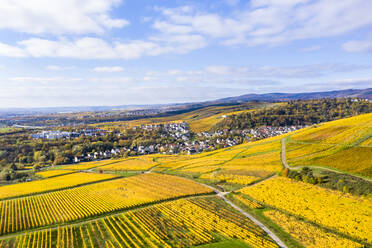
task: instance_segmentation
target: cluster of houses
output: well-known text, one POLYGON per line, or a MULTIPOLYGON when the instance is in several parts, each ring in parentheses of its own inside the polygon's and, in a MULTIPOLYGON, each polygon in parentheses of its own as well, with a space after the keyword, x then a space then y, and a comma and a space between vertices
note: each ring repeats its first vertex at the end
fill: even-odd
POLYGON ((202 152, 208 150, 212 150, 216 148, 216 144, 220 144, 224 147, 231 146, 235 145, 239 143, 237 140, 229 139, 220 139, 217 143, 211 140, 195 141, 197 140, 191 141, 181 141, 169 144, 162 144, 164 145, 159 144, 147 146, 141 146, 137 148, 131 149, 139 154, 149 154, 153 153, 168 154, 177 154, 182 153, 193 154, 202 152))
POLYGON ((299 125, 298 126, 294 126, 274 127, 268 126, 260 127, 256 129, 250 129, 244 130, 243 129, 242 134, 248 141, 252 139, 262 139, 276 136, 290 132, 300 129, 304 128, 306 126, 299 125))
POLYGON ((139 126, 134 126, 133 128, 134 130, 141 129, 152 131, 155 130, 162 129, 166 134, 163 135, 163 137, 169 136, 174 138, 183 140, 184 141, 188 141, 190 138, 190 132, 189 125, 185 122, 176 122, 176 123, 156 124, 149 124, 145 125, 143 124, 139 126))
POLYGON ((114 156, 122 154, 123 150, 121 150, 117 148, 113 149, 110 150, 91 153, 86 154, 86 155, 79 156, 75 156, 73 162, 76 163, 82 162, 85 161, 90 161, 100 159, 105 159, 110 158, 114 156))
POLYGON ((55 139, 70 138, 74 138, 82 136, 102 136, 107 135, 108 131, 100 129, 84 129, 78 132, 71 132, 54 130, 48 131, 42 131, 35 134, 30 135, 34 139, 48 139, 50 140, 55 139))
MULTIPOLYGON (((289 126, 279 127, 265 126, 254 129, 245 129, 241 131, 231 130, 218 130, 214 132, 208 133, 210 132, 201 132, 196 134, 200 138, 208 138, 224 136, 230 136, 235 134, 239 134, 240 135, 245 139, 249 141, 253 139, 253 140, 262 139, 279 135, 294 131, 306 127, 304 126, 299 125, 297 126, 289 126)), ((226 142, 229 143, 233 143, 231 140, 227 139, 226 142)), ((219 140, 218 138, 217 141, 219 140)))
POLYGON ((204 151, 213 150, 217 147, 222 148, 237 145, 241 143, 245 140, 249 141, 271 137, 294 131, 304 127, 305 126, 296 126, 274 127, 266 126, 255 129, 248 129, 240 131, 227 131, 229 130, 210 132, 212 133, 205 132, 197 133, 197 139, 191 140, 191 134, 187 123, 181 123, 158 124, 148 125, 142 125, 134 128, 140 128, 148 130, 153 130, 161 128, 166 131, 166 135, 167 135, 177 138, 177 141, 169 144, 153 144, 145 146, 115 148, 110 150, 92 153, 73 158, 75 163, 100 159, 104 159, 123 155, 127 152, 138 155, 152 154, 156 153, 161 154, 192 154, 199 153, 204 151))

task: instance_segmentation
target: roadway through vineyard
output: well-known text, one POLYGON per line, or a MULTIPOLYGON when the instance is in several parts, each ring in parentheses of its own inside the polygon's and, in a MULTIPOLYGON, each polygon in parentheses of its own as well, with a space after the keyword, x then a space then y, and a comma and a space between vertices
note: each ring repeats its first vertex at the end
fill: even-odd
MULTIPOLYGON (((268 228, 261 222, 248 213, 242 209, 240 208, 225 197, 226 193, 227 194, 231 192, 222 192, 215 188, 211 186, 205 184, 201 184, 203 185, 212 189, 213 189, 217 196, 224 200, 225 202, 248 218, 252 221, 267 233, 279 246, 283 248, 287 248, 287 247, 281 239, 276 235, 268 228)), ((266 180, 261 181, 262 182, 266 180)))

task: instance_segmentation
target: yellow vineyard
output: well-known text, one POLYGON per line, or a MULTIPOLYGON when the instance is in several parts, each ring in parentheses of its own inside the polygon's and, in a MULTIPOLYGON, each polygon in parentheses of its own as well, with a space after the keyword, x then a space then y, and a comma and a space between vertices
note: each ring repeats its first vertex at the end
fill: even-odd
POLYGON ((159 169, 157 170, 162 171, 167 170, 175 173, 195 175, 199 175, 201 179, 206 179, 212 182, 222 181, 234 184, 247 185, 273 174, 281 171, 283 167, 280 159, 281 140, 285 135, 263 141, 251 142, 229 148, 188 156, 171 156, 157 159, 159 169))
POLYGON ((21 196, 39 193, 67 188, 89 183, 110 179, 117 177, 116 175, 107 174, 79 173, 74 173, 72 174, 64 175, 47 179, 30 182, 16 184, 4 186, 0 187, 0 199, 2 199, 21 196))
POLYGON ((296 219, 296 218, 288 216, 278 211, 272 210, 270 211, 265 211, 264 214, 274 222, 278 225, 282 227, 284 231, 288 233, 299 242, 303 245, 308 248, 346 248, 344 247, 353 248, 365 247, 361 244, 328 232, 326 232, 319 228, 311 224, 296 219))
POLYGON ((244 241, 254 248, 277 248, 278 246, 269 238, 254 224, 245 217, 230 210, 224 210, 225 205, 222 202, 215 199, 204 199, 200 198, 192 200, 179 200, 167 203, 159 204, 155 206, 108 217, 90 222, 79 226, 71 226, 61 227, 34 232, 6 241, 2 241, 2 245, 11 244, 15 247, 116 247, 134 247, 138 248, 157 247, 189 247, 217 241, 213 234, 218 234, 228 238, 234 237, 244 241), (214 209, 210 206, 219 207, 214 209))
POLYGON ((143 174, 138 176, 123 179, 119 179, 70 189, 17 199, 2 201, 0 203, 0 234, 8 233, 42 226, 46 226, 58 223, 63 223, 109 212, 131 208, 148 203, 152 203, 167 199, 183 196, 210 193, 211 189, 207 188, 189 180, 166 175, 154 174, 143 174))
POLYGON ((67 174, 70 174, 76 172, 73 170, 46 170, 48 171, 39 172, 35 173, 36 175, 44 178, 48 178, 52 177, 59 176, 67 174))
POLYGON ((366 114, 358 116, 321 124, 315 127, 311 127, 290 136, 286 146, 287 152, 287 161, 292 166, 300 166, 304 165, 309 166, 313 165, 316 166, 331 167, 337 169, 371 177, 372 175, 372 160, 368 158, 372 157, 372 147, 370 144, 372 137, 372 114, 366 114))
POLYGON ((239 195, 234 195, 234 198, 241 202, 245 205, 249 207, 254 209, 258 209, 263 208, 263 206, 256 202, 246 198, 239 195))
MULTIPOLYGON (((372 243, 372 200, 363 179, 329 172, 322 174, 320 167, 302 171, 298 168, 284 169, 283 156, 291 167, 304 166, 327 167, 372 177, 372 113, 317 125, 279 136, 262 140, 193 155, 169 155, 157 154, 90 162, 54 167, 49 170, 38 172, 32 177, 40 180, 10 185, 0 186, 0 247, 14 248, 95 247, 103 248, 130 247, 138 248, 177 247, 238 247, 234 244, 254 248, 279 248, 274 233, 291 248, 339 248, 346 247, 356 248, 369 247, 372 243), (301 179, 300 175, 311 178, 313 172, 319 186, 290 179, 294 177, 301 179), (348 189, 362 183, 360 192, 366 192, 362 198, 340 191, 356 193, 348 189), (331 182, 339 186, 338 191, 319 187, 331 182), (254 224, 255 219, 261 220, 261 224, 254 224), (117 176, 137 174, 125 178, 117 176), (242 210, 226 199, 237 204, 242 210), (356 180, 351 183, 343 180, 356 180), (267 228, 260 228, 263 223, 267 228)), ((220 120, 228 108, 214 108, 202 113, 197 111, 176 116, 116 123, 103 123, 95 125, 109 129, 121 124, 118 128, 147 123, 179 121, 180 116, 185 117, 193 130, 205 130, 220 120)))
POLYGON ((361 240, 372 241, 372 201, 369 199, 360 198, 330 190, 282 177, 277 177, 251 187, 243 188, 241 192, 265 204, 288 212, 294 215, 302 217, 308 220, 361 240))
POLYGON ((131 158, 115 163, 103 166, 98 168, 99 170, 108 171, 128 171, 126 170, 133 171, 141 171, 148 170, 158 164, 159 163, 155 162, 155 157, 153 156, 143 156, 141 157, 131 158))
POLYGON ((76 164, 61 166, 66 170, 87 170, 106 165, 114 163, 121 161, 122 160, 103 160, 99 161, 87 162, 76 164))

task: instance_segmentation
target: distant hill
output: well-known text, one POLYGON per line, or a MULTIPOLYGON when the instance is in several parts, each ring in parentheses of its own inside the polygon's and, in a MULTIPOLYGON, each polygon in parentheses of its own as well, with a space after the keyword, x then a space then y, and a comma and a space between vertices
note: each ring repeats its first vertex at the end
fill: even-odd
POLYGON ((325 98, 341 98, 352 97, 372 100, 372 88, 366 89, 352 89, 333 91, 298 93, 277 93, 255 94, 246 94, 239 96, 218 99, 210 101, 198 102, 175 103, 163 104, 131 105, 103 106, 76 106, 56 107, 34 108, 0 108, 0 117, 8 117, 38 115, 60 113, 64 114, 68 113, 91 112, 125 111, 138 110, 154 110, 155 114, 168 115, 168 113, 174 114, 188 112, 202 108, 212 106, 227 106, 252 101, 275 102, 294 100, 305 100, 325 98))
POLYGON ((372 88, 367 89, 352 89, 333 91, 318 92, 298 93, 278 93, 256 94, 247 94, 235 97, 223 98, 216 101, 218 102, 236 102, 259 101, 266 101, 270 102, 275 101, 303 100, 317 99, 324 98, 341 98, 352 97, 372 100, 372 88))

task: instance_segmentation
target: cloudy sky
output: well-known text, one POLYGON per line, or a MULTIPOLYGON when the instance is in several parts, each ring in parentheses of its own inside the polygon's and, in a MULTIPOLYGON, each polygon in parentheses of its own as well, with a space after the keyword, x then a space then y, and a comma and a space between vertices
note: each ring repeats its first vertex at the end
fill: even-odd
POLYGON ((249 93, 320 91, 325 90, 372 87, 372 4, 365 0, 215 0, 208 1, 172 0, 2 0, 0 6, 0 107, 28 107, 167 103, 206 100, 249 93))

